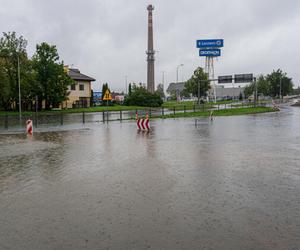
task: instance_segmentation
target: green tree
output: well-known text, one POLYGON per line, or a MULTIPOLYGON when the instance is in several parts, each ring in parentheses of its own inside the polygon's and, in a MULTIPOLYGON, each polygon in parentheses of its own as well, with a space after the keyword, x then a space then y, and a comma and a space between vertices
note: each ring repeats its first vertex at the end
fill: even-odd
POLYGON ((157 89, 155 92, 162 98, 166 97, 165 96, 164 92, 164 88, 163 84, 158 84, 157 89))
POLYGON ((269 96, 270 94, 270 85, 268 81, 265 76, 261 75, 260 75, 257 80, 256 85, 257 83, 257 88, 258 94, 263 94, 265 96, 269 96))
POLYGON ((29 60, 28 60, 26 51, 27 41, 21 36, 17 37, 15 32, 4 32, 2 37, 0 39, 0 55, 1 65, 0 63, 1 71, 1 76, 2 80, 1 87, 4 91, 1 95, 1 104, 5 109, 9 109, 14 103, 17 110, 18 108, 19 94, 18 67, 20 70, 20 76, 21 80, 20 82, 22 98, 28 96, 29 88, 28 89, 29 83, 25 81, 29 78, 27 76, 28 72, 29 60))
POLYGON ((103 99, 105 94, 106 90, 108 90, 108 83, 104 83, 102 86, 102 95, 101 99, 103 99))
POLYGON ((2 108, 6 110, 8 109, 8 105, 10 96, 10 87, 7 74, 6 74, 4 66, 4 61, 1 57, 0 60, 0 108, 2 108))
POLYGON ((41 101, 44 100, 45 102, 45 109, 49 110, 51 107, 55 107, 65 100, 67 100, 68 93, 68 86, 72 84, 72 79, 64 72, 63 63, 59 61, 59 56, 55 45, 50 45, 44 42, 36 46, 36 52, 33 58, 33 65, 36 72, 36 82, 34 90, 34 94, 37 95, 41 105, 41 101))
MULTIPOLYGON (((101 99, 103 100, 105 93, 107 90, 110 92, 110 90, 108 86, 108 83, 104 83, 102 86, 102 95, 101 99)), ((108 105, 112 105, 114 103, 111 101, 102 101, 102 105, 104 106, 108 105)))
POLYGON ((239 100, 242 101, 243 99, 243 95, 241 91, 239 94, 239 100))
POLYGON ((132 91, 131 83, 129 83, 128 92, 129 95, 131 95, 132 91))
POLYGON ((143 86, 139 86, 133 85, 132 94, 125 97, 124 104, 128 106, 136 105, 140 106, 151 107, 158 107, 162 105, 163 101, 160 96, 156 93, 153 94, 147 91, 143 86))
POLYGON ((185 95, 190 94, 198 97, 198 84, 200 88, 200 96, 206 96, 207 94, 207 92, 210 88, 210 83, 209 83, 207 74, 204 72, 203 68, 199 67, 194 71, 194 72, 190 79, 185 83, 184 94, 185 95))
POLYGON ((274 97, 277 96, 283 96, 291 94, 293 90, 293 86, 292 79, 287 77, 287 74, 285 73, 280 69, 279 68, 276 72, 275 69, 272 73, 267 75, 266 78, 270 85, 270 95, 274 97))
POLYGON ((91 94, 90 101, 90 105, 91 107, 94 106, 94 92, 91 88, 91 94))
POLYGON ((253 95, 255 89, 254 84, 255 83, 252 83, 248 85, 244 88, 244 92, 245 98, 251 97, 249 96, 253 95))

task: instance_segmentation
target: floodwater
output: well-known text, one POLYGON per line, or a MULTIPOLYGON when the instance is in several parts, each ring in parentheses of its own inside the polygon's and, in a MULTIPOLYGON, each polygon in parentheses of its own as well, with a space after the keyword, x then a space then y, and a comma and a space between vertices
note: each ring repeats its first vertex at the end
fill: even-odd
POLYGON ((231 117, 216 117, 212 123, 207 118, 199 119, 195 127, 195 119, 172 119, 151 121, 151 133, 137 132, 135 122, 93 123, 82 125, 55 127, 48 130, 35 130, 32 138, 20 133, 0 134, 0 249, 198 249, 300 249, 300 108, 285 107, 278 113, 231 117))

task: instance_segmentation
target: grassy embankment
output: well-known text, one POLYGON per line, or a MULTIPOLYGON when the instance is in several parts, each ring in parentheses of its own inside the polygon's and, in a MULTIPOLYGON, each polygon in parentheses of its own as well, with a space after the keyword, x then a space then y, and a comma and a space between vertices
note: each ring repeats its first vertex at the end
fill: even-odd
MULTIPOLYGON (((63 110, 40 111, 37 113, 44 115, 50 114, 52 115, 59 114, 64 113, 62 114, 73 113, 91 112, 114 111, 118 111, 123 110, 121 111, 136 110, 149 110, 149 107, 133 106, 113 105, 115 106, 101 106, 86 108, 67 109, 63 110)), ((178 102, 174 101, 167 101, 162 106, 163 108, 173 110, 175 106, 175 111, 189 110, 193 110, 195 105, 195 101, 178 102)), ((216 103, 216 104, 212 102, 203 104, 205 107, 196 105, 196 110, 202 109, 207 109, 215 107, 219 104, 228 104, 233 106, 238 104, 231 104, 237 101, 220 101, 216 103)), ((16 111, 10 111, 8 112, 4 111, 0 111, 0 116, 6 116, 4 115, 14 116, 18 116, 20 112, 16 111)), ((36 112, 24 111, 23 110, 22 115, 25 116, 34 116, 36 112)), ((198 114, 204 114, 210 111, 203 110, 200 112, 195 112, 198 114)), ((224 111, 224 113, 231 113, 228 111, 224 111)), ((217 112, 222 113, 221 110, 217 112)), ((177 114, 180 116, 181 118, 181 114, 177 114)), ((185 115, 188 116, 188 114, 185 115)))
MULTIPOLYGON (((184 108, 187 110, 193 110, 195 105, 199 108, 197 101, 185 101, 179 102, 173 101, 170 101, 163 103, 162 107, 169 109, 173 109, 175 106, 176 110, 184 110, 184 108)), ((217 101, 216 103, 212 102, 205 102, 204 107, 205 108, 212 108, 216 106, 216 105, 229 104, 240 102, 237 100, 228 100, 226 101, 217 101)), ((202 107, 202 104, 200 104, 200 107, 202 107)))
MULTIPOLYGON (((247 107, 245 108, 234 108, 230 109, 218 110, 213 111, 213 115, 216 116, 224 116, 243 115, 256 114, 260 113, 273 112, 278 111, 274 109, 269 107, 247 107)), ((154 117, 152 118, 171 118, 190 117, 206 117, 210 116, 210 111, 201 111, 199 112, 188 112, 184 113, 184 112, 173 114, 169 114, 162 116, 162 115, 154 117)))
MULTIPOLYGON (((145 107, 137 106, 127 106, 119 105, 115 105, 113 106, 101 106, 86 108, 65 109, 61 110, 53 110, 47 111, 45 110, 37 112, 40 114, 58 114, 65 113, 63 114, 72 113, 93 112, 112 111, 120 111, 120 110, 124 111, 128 110, 145 109, 145 107)), ((14 116, 18 116, 20 112, 16 111, 7 111, 9 112, 4 111, 0 111, 0 116, 6 116, 4 115, 14 116)), ((31 116, 35 114, 35 112, 25 111, 21 113, 23 114, 21 115, 27 116, 31 116)))

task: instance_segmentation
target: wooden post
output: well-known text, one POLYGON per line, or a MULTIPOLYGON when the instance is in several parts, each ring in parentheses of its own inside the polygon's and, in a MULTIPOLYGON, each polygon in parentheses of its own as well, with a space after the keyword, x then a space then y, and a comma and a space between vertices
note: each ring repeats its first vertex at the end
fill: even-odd
POLYGON ((120 121, 122 121, 122 110, 120 110, 120 121))
POLYGON ((174 116, 175 114, 175 105, 173 108, 174 116))
POLYGON ((85 114, 84 110, 82 114, 83 124, 85 124, 85 114))

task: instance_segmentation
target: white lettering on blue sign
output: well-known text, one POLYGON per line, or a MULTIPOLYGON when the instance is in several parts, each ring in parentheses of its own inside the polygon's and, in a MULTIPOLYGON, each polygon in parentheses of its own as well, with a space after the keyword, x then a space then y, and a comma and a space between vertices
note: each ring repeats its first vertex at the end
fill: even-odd
POLYGON ((197 48, 200 48, 217 47, 215 48, 219 47, 223 47, 223 39, 212 39, 208 40, 197 40, 197 44, 196 42, 197 48))
POLYGON ((199 52, 199 56, 220 56, 221 54, 221 53, 220 49, 200 49, 199 52))

